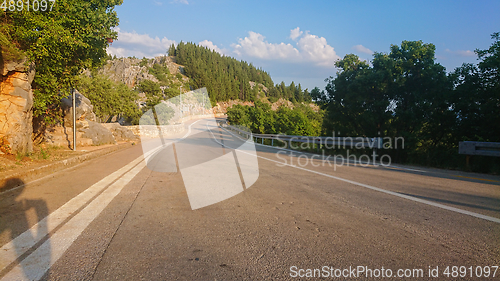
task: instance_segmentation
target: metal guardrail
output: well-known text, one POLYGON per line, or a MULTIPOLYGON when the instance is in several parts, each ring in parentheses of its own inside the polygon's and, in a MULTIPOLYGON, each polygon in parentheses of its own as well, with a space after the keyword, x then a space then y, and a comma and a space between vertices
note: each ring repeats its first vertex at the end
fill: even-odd
POLYGON ((474 155, 491 156, 496 157, 500 157, 500 143, 496 142, 483 142, 467 141, 459 142, 459 154, 464 154, 469 156, 474 155))
POLYGON ((233 131, 248 138, 253 137, 256 143, 260 139, 262 144, 264 143, 264 139, 270 139, 272 147, 274 144, 274 140, 276 140, 287 143, 287 147, 290 148, 292 142, 315 144, 317 145, 318 149, 322 146, 339 147, 348 147, 377 149, 381 149, 383 146, 383 140, 379 137, 375 138, 359 137, 330 137, 308 136, 285 135, 279 134, 254 134, 248 131, 242 130, 234 126, 229 125, 224 121, 219 121, 219 126, 233 131))

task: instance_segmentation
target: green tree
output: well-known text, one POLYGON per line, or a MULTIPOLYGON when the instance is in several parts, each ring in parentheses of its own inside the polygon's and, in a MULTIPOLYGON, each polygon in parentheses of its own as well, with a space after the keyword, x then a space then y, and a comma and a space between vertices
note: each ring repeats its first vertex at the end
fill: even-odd
POLYGON ((110 121, 114 116, 122 117, 128 120, 135 120, 139 117, 141 113, 135 101, 139 98, 138 94, 123 83, 119 82, 114 82, 105 77, 98 75, 94 75, 91 77, 81 75, 76 85, 77 89, 91 101, 93 105, 95 114, 102 120, 110 121))
POLYGON ((45 115, 48 122, 58 114, 60 94, 69 93, 68 89, 73 86, 78 74, 85 68, 94 68, 100 65, 107 56, 106 51, 109 41, 117 38, 117 32, 111 28, 118 26, 118 19, 114 7, 121 4, 122 0, 59 0, 54 3, 51 11, 29 11, 25 8, 21 11, 9 12, 0 11, 0 20, 2 24, 1 32, 8 38, 16 43, 16 47, 24 52, 30 62, 34 62, 36 73, 32 86, 34 90, 34 116, 45 115))
MULTIPOLYGON (((353 136, 373 135, 377 133, 377 126, 375 126, 375 121, 371 118, 373 114, 371 109, 372 103, 375 97, 370 97, 370 91, 371 85, 378 83, 371 80, 372 68, 365 62, 360 60, 356 55, 349 54, 335 64, 339 69, 336 78, 330 77, 326 88, 327 93, 330 98, 328 108, 330 122, 326 126, 327 131, 341 132, 348 135, 353 136)), ((321 93, 320 98, 326 98, 321 93)), ((314 95, 319 95, 316 91, 314 95)))
POLYGON ((299 105, 293 109, 282 106, 275 111, 271 110, 271 106, 267 103, 256 101, 254 106, 247 106, 235 105, 227 110, 228 121, 232 124, 236 124, 245 126, 250 129, 253 133, 263 133, 270 134, 278 133, 292 135, 298 135, 317 136, 321 134, 321 125, 323 121, 323 112, 315 112, 307 105, 299 105))
POLYGON ((273 83, 269 74, 243 61, 238 61, 235 59, 227 56, 223 56, 204 47, 191 43, 180 42, 175 49, 171 46, 169 50, 169 54, 175 54, 177 63, 184 65, 185 75, 192 79, 192 88, 199 88, 206 87, 212 101, 216 102, 231 99, 252 100, 256 98, 256 93, 252 91, 248 82, 252 81, 260 83, 269 88, 272 87, 273 83))
MULTIPOLYGON (((420 41, 403 41, 401 46, 392 45, 390 54, 375 53, 371 66, 354 55, 347 55, 335 65, 340 69, 335 78, 331 77, 327 80, 326 90, 329 96, 328 115, 325 124, 325 130, 340 132, 344 135, 373 137, 375 136, 404 137, 406 149, 399 149, 393 155, 397 161, 412 161, 437 149, 441 146, 446 146, 454 123, 454 117, 450 109, 449 97, 452 85, 446 74, 444 67, 435 62, 434 51, 436 47, 432 44, 425 44, 420 41)), ((319 96, 315 90, 314 95, 319 96)))
POLYGON ((146 103, 148 107, 152 107, 160 103, 163 98, 163 94, 159 84, 150 80, 144 80, 142 81, 141 81, 137 88, 141 91, 146 95, 146 103))
POLYGON ((144 56, 139 64, 139 66, 144 67, 142 66, 147 66, 149 63, 149 59, 148 59, 145 57, 144 56))
POLYGON ((455 85, 455 89, 451 98, 452 107, 456 117, 455 142, 467 140, 482 141, 491 141, 496 142, 500 141, 500 36, 499 32, 492 34, 493 44, 487 50, 476 50, 479 59, 481 60, 477 66, 472 64, 464 64, 458 68, 450 75, 455 85))
MULTIPOLYGON (((394 121, 395 134, 404 137, 406 142, 410 147, 419 148, 424 151, 430 148, 435 148, 450 131, 453 124, 449 122, 450 118, 449 104, 447 100, 452 85, 448 79, 444 67, 435 62, 435 46, 431 44, 425 44, 420 41, 403 41, 401 46, 392 45, 389 57, 393 60, 392 77, 395 82, 392 88, 392 96, 395 107, 394 112, 396 117, 394 121)), ((403 161, 410 160, 406 157, 411 154, 409 150, 400 150, 400 156, 403 161)))
POLYGON ((165 65, 163 65, 156 63, 150 68, 149 69, 149 73, 156 77, 157 78, 162 86, 170 85, 167 77, 170 73, 168 67, 165 65))
POLYGON ((324 90, 321 90, 317 87, 316 87, 312 89, 310 94, 312 101, 313 101, 319 105, 322 106, 326 105, 329 101, 329 97, 327 95, 324 90))
POLYGON ((175 50, 175 45, 172 43, 168 50, 168 55, 171 56, 175 56, 175 52, 176 48, 175 50))

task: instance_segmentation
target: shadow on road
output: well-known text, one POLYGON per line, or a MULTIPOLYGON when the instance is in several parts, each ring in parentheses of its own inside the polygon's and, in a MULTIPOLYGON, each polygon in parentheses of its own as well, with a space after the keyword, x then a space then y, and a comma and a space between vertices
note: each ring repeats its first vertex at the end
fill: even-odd
POLYGON ((11 259, 11 265, 0 264, 0 280, 6 280, 12 277, 30 280, 34 279, 33 276, 40 275, 38 262, 45 264, 50 264, 51 248, 49 243, 44 243, 43 252, 43 261, 35 259, 27 259, 30 254, 34 252, 33 246, 40 246, 48 237, 47 223, 38 223, 50 214, 45 200, 34 199, 36 200, 22 198, 25 187, 25 183, 19 178, 8 179, 4 186, 16 188, 4 194, 0 197, 0 236, 4 239, 8 238, 15 250, 10 250, 3 249, 1 254, 4 259, 11 259), (36 225, 30 228, 30 221, 36 225), (18 264, 22 271, 17 270, 18 264), (35 263, 29 261, 36 261, 35 263))

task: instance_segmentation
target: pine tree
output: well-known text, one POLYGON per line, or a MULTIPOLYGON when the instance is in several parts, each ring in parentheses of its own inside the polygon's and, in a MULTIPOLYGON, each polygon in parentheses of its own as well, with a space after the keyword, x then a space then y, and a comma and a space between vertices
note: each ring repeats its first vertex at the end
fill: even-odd
POLYGON ((175 53, 176 49, 173 43, 172 43, 168 50, 168 54, 169 56, 173 56, 177 55, 175 53))

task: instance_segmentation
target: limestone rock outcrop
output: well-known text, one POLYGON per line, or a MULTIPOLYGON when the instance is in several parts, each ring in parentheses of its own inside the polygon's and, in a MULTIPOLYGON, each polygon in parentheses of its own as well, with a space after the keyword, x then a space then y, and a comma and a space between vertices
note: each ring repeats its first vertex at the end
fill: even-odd
POLYGON ((133 58, 121 58, 112 60, 108 60, 106 64, 99 70, 99 74, 103 75, 116 82, 120 81, 126 84, 127 86, 132 87, 144 80, 150 80, 158 83, 158 79, 149 73, 149 68, 156 64, 166 65, 168 68, 170 73, 174 74, 179 73, 184 73, 183 67, 175 63, 172 57, 160 56, 152 59, 145 65, 141 66, 141 59, 133 58))
POLYGON ((1 72, 0 91, 0 138, 9 143, 10 149, 12 153, 27 153, 33 150, 32 134, 33 130, 32 121, 33 92, 31 86, 35 73, 34 64, 27 65, 25 58, 19 61, 4 62, 1 72))

